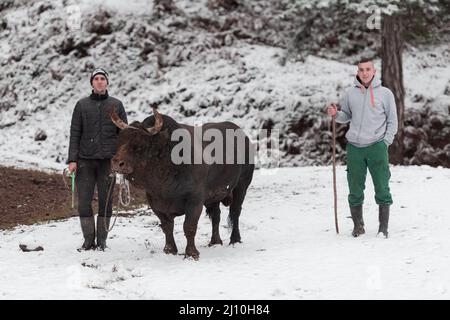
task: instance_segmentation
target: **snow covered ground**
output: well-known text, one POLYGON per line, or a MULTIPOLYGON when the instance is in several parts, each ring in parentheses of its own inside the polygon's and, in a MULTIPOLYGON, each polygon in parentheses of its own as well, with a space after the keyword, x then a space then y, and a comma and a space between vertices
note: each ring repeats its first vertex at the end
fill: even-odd
MULTIPOLYGON (((337 236, 334 230, 331 167, 280 168, 265 175, 257 171, 245 202, 241 220, 242 244, 208 247, 211 225, 205 214, 200 219, 196 241, 200 254, 200 261, 185 260, 181 257, 163 254, 164 238, 156 217, 143 208, 129 217, 120 217, 109 237, 110 250, 78 253, 75 249, 81 244, 81 232, 77 218, 60 222, 18 227, 14 230, 2 231, 0 238, 0 299, 95 299, 321 299, 450 299, 450 276, 447 269, 450 264, 450 210, 447 202, 450 183, 450 169, 422 167, 392 167, 391 186, 395 202, 392 208, 389 239, 377 237, 377 209, 369 176, 366 191, 365 217, 366 234, 356 239, 351 237, 352 224, 346 205, 345 167, 338 167, 338 209, 341 234, 337 236), (23 243, 43 246, 44 251, 22 253, 18 246, 23 243)), ((175 228, 175 237, 180 253, 184 253, 185 239, 182 230, 182 218, 177 218, 175 228)), ((228 244, 229 230, 225 227, 228 210, 222 212, 221 235, 224 243, 228 244)))
MULTIPOLYGON (((422 167, 393 167, 391 185, 394 196, 389 239, 376 238, 378 214, 369 177, 367 187, 365 208, 366 234, 357 240, 350 236, 352 225, 346 202, 347 190, 344 167, 338 167, 339 212, 341 235, 334 233, 331 167, 282 168, 272 171, 273 175, 263 175, 258 170, 245 202, 241 220, 242 244, 208 248, 212 225, 205 215, 201 218, 197 235, 197 245, 201 255, 197 262, 163 254, 164 238, 156 217, 144 208, 119 219, 110 236, 108 252, 77 252, 82 237, 78 219, 0 230, 0 299, 134 298, 139 299, 401 299, 450 299, 450 236, 450 209, 446 202, 450 185, 450 169, 422 167), (19 244, 42 246, 45 250, 24 253, 19 248, 19 244)), ((45 10, 46 1, 34 1, 28 6, 6 9, 3 17, 9 28, 0 32, 0 49, 2 109, 0 113, 0 165, 61 172, 66 159, 70 118, 76 101, 90 92, 88 75, 94 65, 100 64, 110 70, 110 93, 123 101, 131 121, 142 120, 149 115, 149 102, 161 101, 161 111, 185 123, 232 120, 248 132, 270 121, 285 135, 290 125, 312 110, 320 110, 329 102, 334 101, 353 80, 355 66, 309 55, 304 62, 285 61, 285 50, 232 37, 222 43, 220 32, 198 26, 198 18, 225 20, 208 9, 206 0, 193 1, 179 0, 174 1, 184 14, 152 18, 153 1, 135 0, 80 1, 82 28, 66 33, 65 13, 61 0, 45 10), (86 28, 100 6, 109 10, 112 32, 98 35, 86 28), (48 135, 45 141, 34 141, 35 133, 42 130, 48 135), (76 44, 70 52, 62 53, 70 42, 71 38, 76 44), (161 48, 162 62, 158 61, 161 48)), ((407 109, 421 109, 430 101, 430 107, 448 118, 450 75, 450 51, 447 44, 429 48, 407 48, 404 55, 404 68, 407 109)), ((295 136, 302 148, 301 153, 283 158, 280 165, 287 166, 315 164, 326 153, 312 152, 314 141, 295 136)), ((180 253, 184 252, 183 218, 177 218, 175 236, 180 253)), ((221 236, 228 244, 229 230, 226 226, 227 208, 222 215, 221 236)))

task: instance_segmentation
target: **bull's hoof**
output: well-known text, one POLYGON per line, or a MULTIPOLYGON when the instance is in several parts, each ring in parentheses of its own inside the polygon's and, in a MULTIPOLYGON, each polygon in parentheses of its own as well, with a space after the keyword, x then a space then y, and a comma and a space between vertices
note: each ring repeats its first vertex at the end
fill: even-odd
POLYGON ((194 259, 192 260, 197 261, 199 260, 199 256, 190 256, 185 254, 184 259, 194 259))
POLYGON ((167 245, 166 244, 163 250, 165 254, 170 254, 177 255, 178 251, 176 247, 171 246, 167 245))
POLYGON ((223 243, 221 239, 219 238, 217 239, 211 239, 210 243, 207 245, 210 247, 216 245, 223 245, 223 243))
POLYGON ((192 258, 196 261, 200 260, 199 259, 199 252, 196 248, 192 248, 188 249, 187 247, 185 254, 185 259, 188 258, 192 258))
POLYGON ((235 231, 233 230, 230 237, 230 245, 238 242, 241 243, 241 238, 240 233, 239 231, 235 231))
POLYGON ((230 239, 230 241, 229 245, 232 245, 236 243, 241 243, 243 242, 239 239, 241 238, 237 239, 230 239))
POLYGON ((362 226, 358 227, 355 227, 353 230, 352 235, 353 237, 357 237, 363 234, 365 234, 365 232, 364 227, 360 227, 362 226))

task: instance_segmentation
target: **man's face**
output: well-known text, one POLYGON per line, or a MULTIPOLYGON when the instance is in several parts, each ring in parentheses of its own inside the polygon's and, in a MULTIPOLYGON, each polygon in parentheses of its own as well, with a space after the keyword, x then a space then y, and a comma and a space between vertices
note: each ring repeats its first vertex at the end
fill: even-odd
POLYGON ((364 84, 368 84, 372 79, 374 76, 376 72, 376 71, 372 62, 368 61, 370 62, 365 62, 358 64, 358 70, 357 74, 364 84))
POLYGON ((108 85, 107 82, 106 78, 103 75, 99 74, 93 78, 92 85, 95 93, 99 93, 104 94, 106 91, 108 85))

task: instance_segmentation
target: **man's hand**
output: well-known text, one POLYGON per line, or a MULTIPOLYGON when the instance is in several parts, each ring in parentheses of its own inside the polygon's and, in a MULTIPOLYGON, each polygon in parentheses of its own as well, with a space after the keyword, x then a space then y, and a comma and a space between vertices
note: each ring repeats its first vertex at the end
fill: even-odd
POLYGON ((77 168, 77 163, 75 162, 70 162, 69 165, 69 174, 72 174, 72 172, 76 172, 77 168))
POLYGON ((331 105, 327 107, 327 114, 330 116, 335 116, 337 113, 337 108, 336 104, 332 103, 333 104, 329 104, 331 105))

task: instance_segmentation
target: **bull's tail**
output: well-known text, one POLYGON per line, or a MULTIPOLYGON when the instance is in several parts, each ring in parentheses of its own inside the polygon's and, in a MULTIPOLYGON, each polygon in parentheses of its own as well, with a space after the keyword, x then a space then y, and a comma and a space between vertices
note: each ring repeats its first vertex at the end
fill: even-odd
POLYGON ((228 228, 232 228, 233 223, 231 215, 231 209, 230 212, 227 218, 227 224, 228 228))

